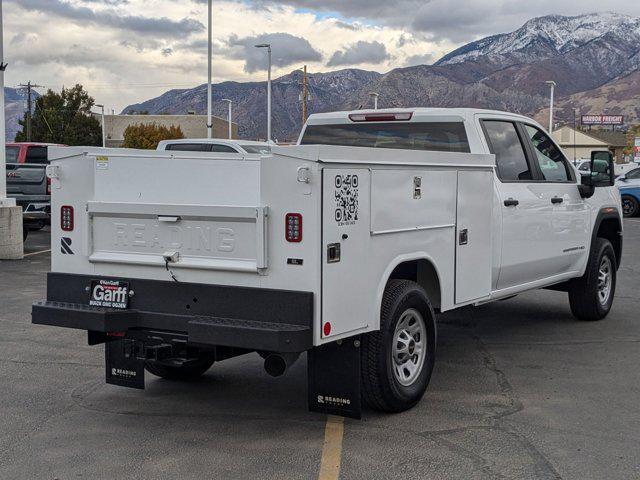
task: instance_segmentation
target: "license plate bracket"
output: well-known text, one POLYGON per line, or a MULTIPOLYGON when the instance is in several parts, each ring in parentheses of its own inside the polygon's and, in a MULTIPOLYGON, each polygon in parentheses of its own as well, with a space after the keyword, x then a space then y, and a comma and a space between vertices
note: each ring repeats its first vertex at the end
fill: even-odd
POLYGON ((119 309, 129 309, 129 283, 124 281, 116 280, 102 280, 92 280, 90 285, 89 300, 89 305, 97 307, 119 309))

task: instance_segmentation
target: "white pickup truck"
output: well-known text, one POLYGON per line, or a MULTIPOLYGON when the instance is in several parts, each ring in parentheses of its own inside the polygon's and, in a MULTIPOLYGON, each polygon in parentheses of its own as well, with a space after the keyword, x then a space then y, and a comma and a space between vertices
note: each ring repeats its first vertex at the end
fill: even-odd
POLYGON ((611 309, 622 248, 622 218, 619 192, 613 186, 613 165, 609 152, 594 152, 591 173, 583 179, 541 127, 526 117, 500 112, 465 109, 404 109, 331 113, 310 116, 296 147, 275 147, 269 156, 189 152, 166 152, 89 148, 51 148, 52 212, 52 271, 48 276, 47 299, 33 305, 33 323, 87 330, 89 344, 105 344, 107 382, 144 389, 144 370, 168 379, 183 380, 201 376, 214 362, 257 351, 263 358, 268 374, 281 375, 302 352, 307 352, 310 410, 356 417, 361 415, 361 400, 374 409, 395 413, 416 405, 428 386, 436 357, 436 313, 507 298, 532 289, 549 288, 567 291, 572 312, 580 320, 602 320, 611 309))

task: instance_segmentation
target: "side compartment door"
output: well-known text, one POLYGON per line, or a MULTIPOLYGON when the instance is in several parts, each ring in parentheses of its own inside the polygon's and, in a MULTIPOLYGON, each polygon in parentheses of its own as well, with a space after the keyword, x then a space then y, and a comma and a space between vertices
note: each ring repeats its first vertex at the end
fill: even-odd
POLYGON ((458 171, 456 260, 456 281, 455 300, 458 304, 481 298, 490 294, 491 290, 492 268, 492 217, 493 197, 490 193, 493 189, 493 171, 466 171, 458 171))
POLYGON ((366 169, 341 169, 325 168, 323 172, 322 291, 322 338, 331 337, 366 327, 373 319, 368 318, 369 307, 364 300, 370 297, 369 287, 363 279, 369 278, 367 273, 370 251, 368 247, 370 240, 370 171, 366 169))

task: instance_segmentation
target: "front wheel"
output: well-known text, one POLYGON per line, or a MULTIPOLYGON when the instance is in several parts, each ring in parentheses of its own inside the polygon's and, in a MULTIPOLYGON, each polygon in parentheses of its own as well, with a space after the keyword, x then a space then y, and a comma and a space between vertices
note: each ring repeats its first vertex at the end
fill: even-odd
POLYGON ((622 199, 622 205, 623 213, 624 217, 632 217, 637 216, 640 210, 640 206, 637 199, 631 196, 627 195, 623 195, 621 201, 622 199))
POLYGON ((168 380, 177 381, 191 381, 200 377, 213 365, 214 360, 206 355, 197 360, 180 366, 172 366, 154 362, 146 362, 145 365, 146 370, 154 375, 168 380))
POLYGON ((601 238, 596 238, 594 248, 589 258, 587 268, 583 277, 575 280, 570 284, 569 297, 571 311, 577 319, 590 321, 601 320, 607 316, 613 304, 616 284, 617 266, 615 253, 611 244, 608 240, 601 238))
POLYGON ((391 280, 387 286, 383 298, 379 331, 368 333, 362 337, 362 389, 363 399, 367 405, 374 409, 387 412, 401 412, 413 407, 422 397, 429 383, 435 362, 436 334, 435 314, 425 291, 415 282, 404 280, 391 280))

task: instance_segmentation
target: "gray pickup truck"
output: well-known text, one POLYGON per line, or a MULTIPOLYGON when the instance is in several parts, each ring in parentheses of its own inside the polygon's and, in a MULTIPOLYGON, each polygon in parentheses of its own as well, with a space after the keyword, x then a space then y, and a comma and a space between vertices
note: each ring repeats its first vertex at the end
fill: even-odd
POLYGON ((7 178, 7 193, 9 197, 16 199, 16 203, 23 208, 23 219, 24 223, 23 234, 26 240, 29 230, 39 229, 50 223, 50 185, 49 180, 46 176, 46 167, 48 163, 48 144, 20 143, 9 143, 6 148, 7 160, 6 172, 7 178))

